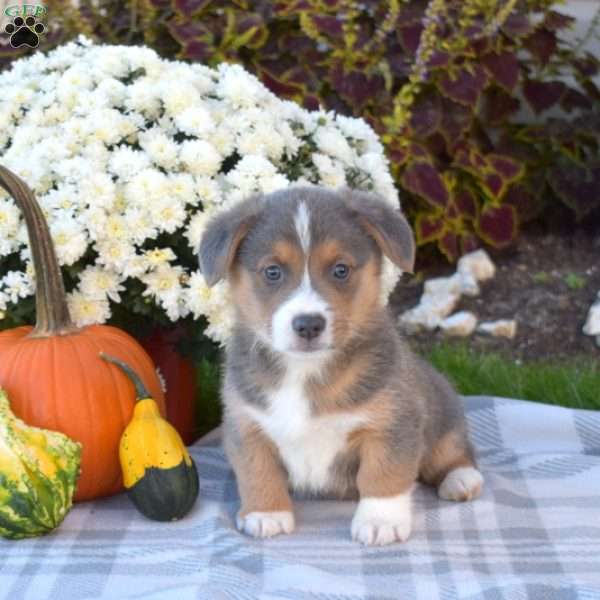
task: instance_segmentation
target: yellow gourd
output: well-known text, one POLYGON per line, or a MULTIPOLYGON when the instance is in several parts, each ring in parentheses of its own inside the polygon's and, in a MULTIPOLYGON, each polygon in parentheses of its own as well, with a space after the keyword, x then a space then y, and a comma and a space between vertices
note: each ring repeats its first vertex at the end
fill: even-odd
POLYGON ((191 509, 198 495, 199 485, 196 467, 176 429, 162 418, 157 404, 150 396, 141 380, 133 370, 123 361, 101 353, 103 359, 116 365, 124 372, 134 385, 136 392, 136 401, 133 416, 122 435, 119 450, 119 455, 125 487, 134 504, 142 514, 154 520, 165 521, 180 519, 191 509))

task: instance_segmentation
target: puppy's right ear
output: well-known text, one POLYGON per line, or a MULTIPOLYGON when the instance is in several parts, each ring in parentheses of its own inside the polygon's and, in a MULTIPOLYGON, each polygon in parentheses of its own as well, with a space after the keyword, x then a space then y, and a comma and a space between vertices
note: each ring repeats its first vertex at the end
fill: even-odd
POLYGON ((263 197, 253 197, 222 213, 210 221, 200 243, 199 252, 199 260, 200 270, 204 277, 207 285, 211 287, 226 276, 234 262, 240 244, 248 232, 258 219, 264 207, 263 197))

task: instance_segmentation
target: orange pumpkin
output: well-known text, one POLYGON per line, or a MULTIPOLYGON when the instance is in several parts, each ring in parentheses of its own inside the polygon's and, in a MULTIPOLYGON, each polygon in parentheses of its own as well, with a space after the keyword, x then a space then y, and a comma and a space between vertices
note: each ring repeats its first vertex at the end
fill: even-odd
POLYGON ((138 372, 165 415, 164 396, 152 361, 140 345, 126 333, 114 327, 97 325, 81 328, 75 327, 70 318, 63 281, 49 231, 44 216, 31 191, 22 180, 0 165, 0 183, 13 197, 25 217, 36 276, 36 327, 22 327, 0 332, 0 384, 8 393, 14 413, 30 425, 62 432, 83 445, 81 474, 75 495, 76 502, 120 492, 123 486, 119 456, 119 444, 122 433, 132 417, 134 401, 131 382, 117 376, 109 364, 99 358, 100 351, 115 356, 131 365, 138 372))

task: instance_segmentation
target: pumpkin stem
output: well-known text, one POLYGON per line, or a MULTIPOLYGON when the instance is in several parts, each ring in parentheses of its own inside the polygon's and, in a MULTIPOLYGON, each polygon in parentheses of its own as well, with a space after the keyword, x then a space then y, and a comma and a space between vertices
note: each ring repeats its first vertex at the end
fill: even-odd
POLYGON ((131 367, 119 359, 101 352, 100 357, 105 360, 116 365, 122 369, 135 386, 136 394, 136 401, 151 398, 151 396, 141 379, 131 367))
POLYGON ((0 184, 13 198, 24 216, 28 234, 36 280, 36 325, 28 337, 35 338, 40 338, 58 335, 68 335, 78 331, 71 319, 68 307, 64 284, 50 233, 44 215, 31 190, 23 180, 6 168, 0 165, 0 184))

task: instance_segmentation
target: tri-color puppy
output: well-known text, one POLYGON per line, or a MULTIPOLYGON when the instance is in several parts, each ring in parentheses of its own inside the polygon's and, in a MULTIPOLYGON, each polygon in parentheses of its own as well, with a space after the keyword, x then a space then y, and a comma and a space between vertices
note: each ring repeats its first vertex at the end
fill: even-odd
POLYGON ((351 526, 352 538, 366 544, 386 544, 407 539, 411 530, 411 490, 418 479, 436 487, 441 498, 460 501, 477 497, 483 484, 467 435, 462 405, 449 383, 439 373, 412 354, 402 340, 380 297, 380 276, 383 254, 406 272, 414 267, 414 236, 403 216, 374 195, 349 190, 337 191, 305 187, 254 197, 215 218, 208 226, 200 246, 200 266, 209 286, 228 277, 238 317, 229 345, 223 387, 225 448, 236 474, 242 504, 236 524, 243 531, 258 538, 293 532, 295 521, 289 488, 344 498, 360 498, 351 526))

